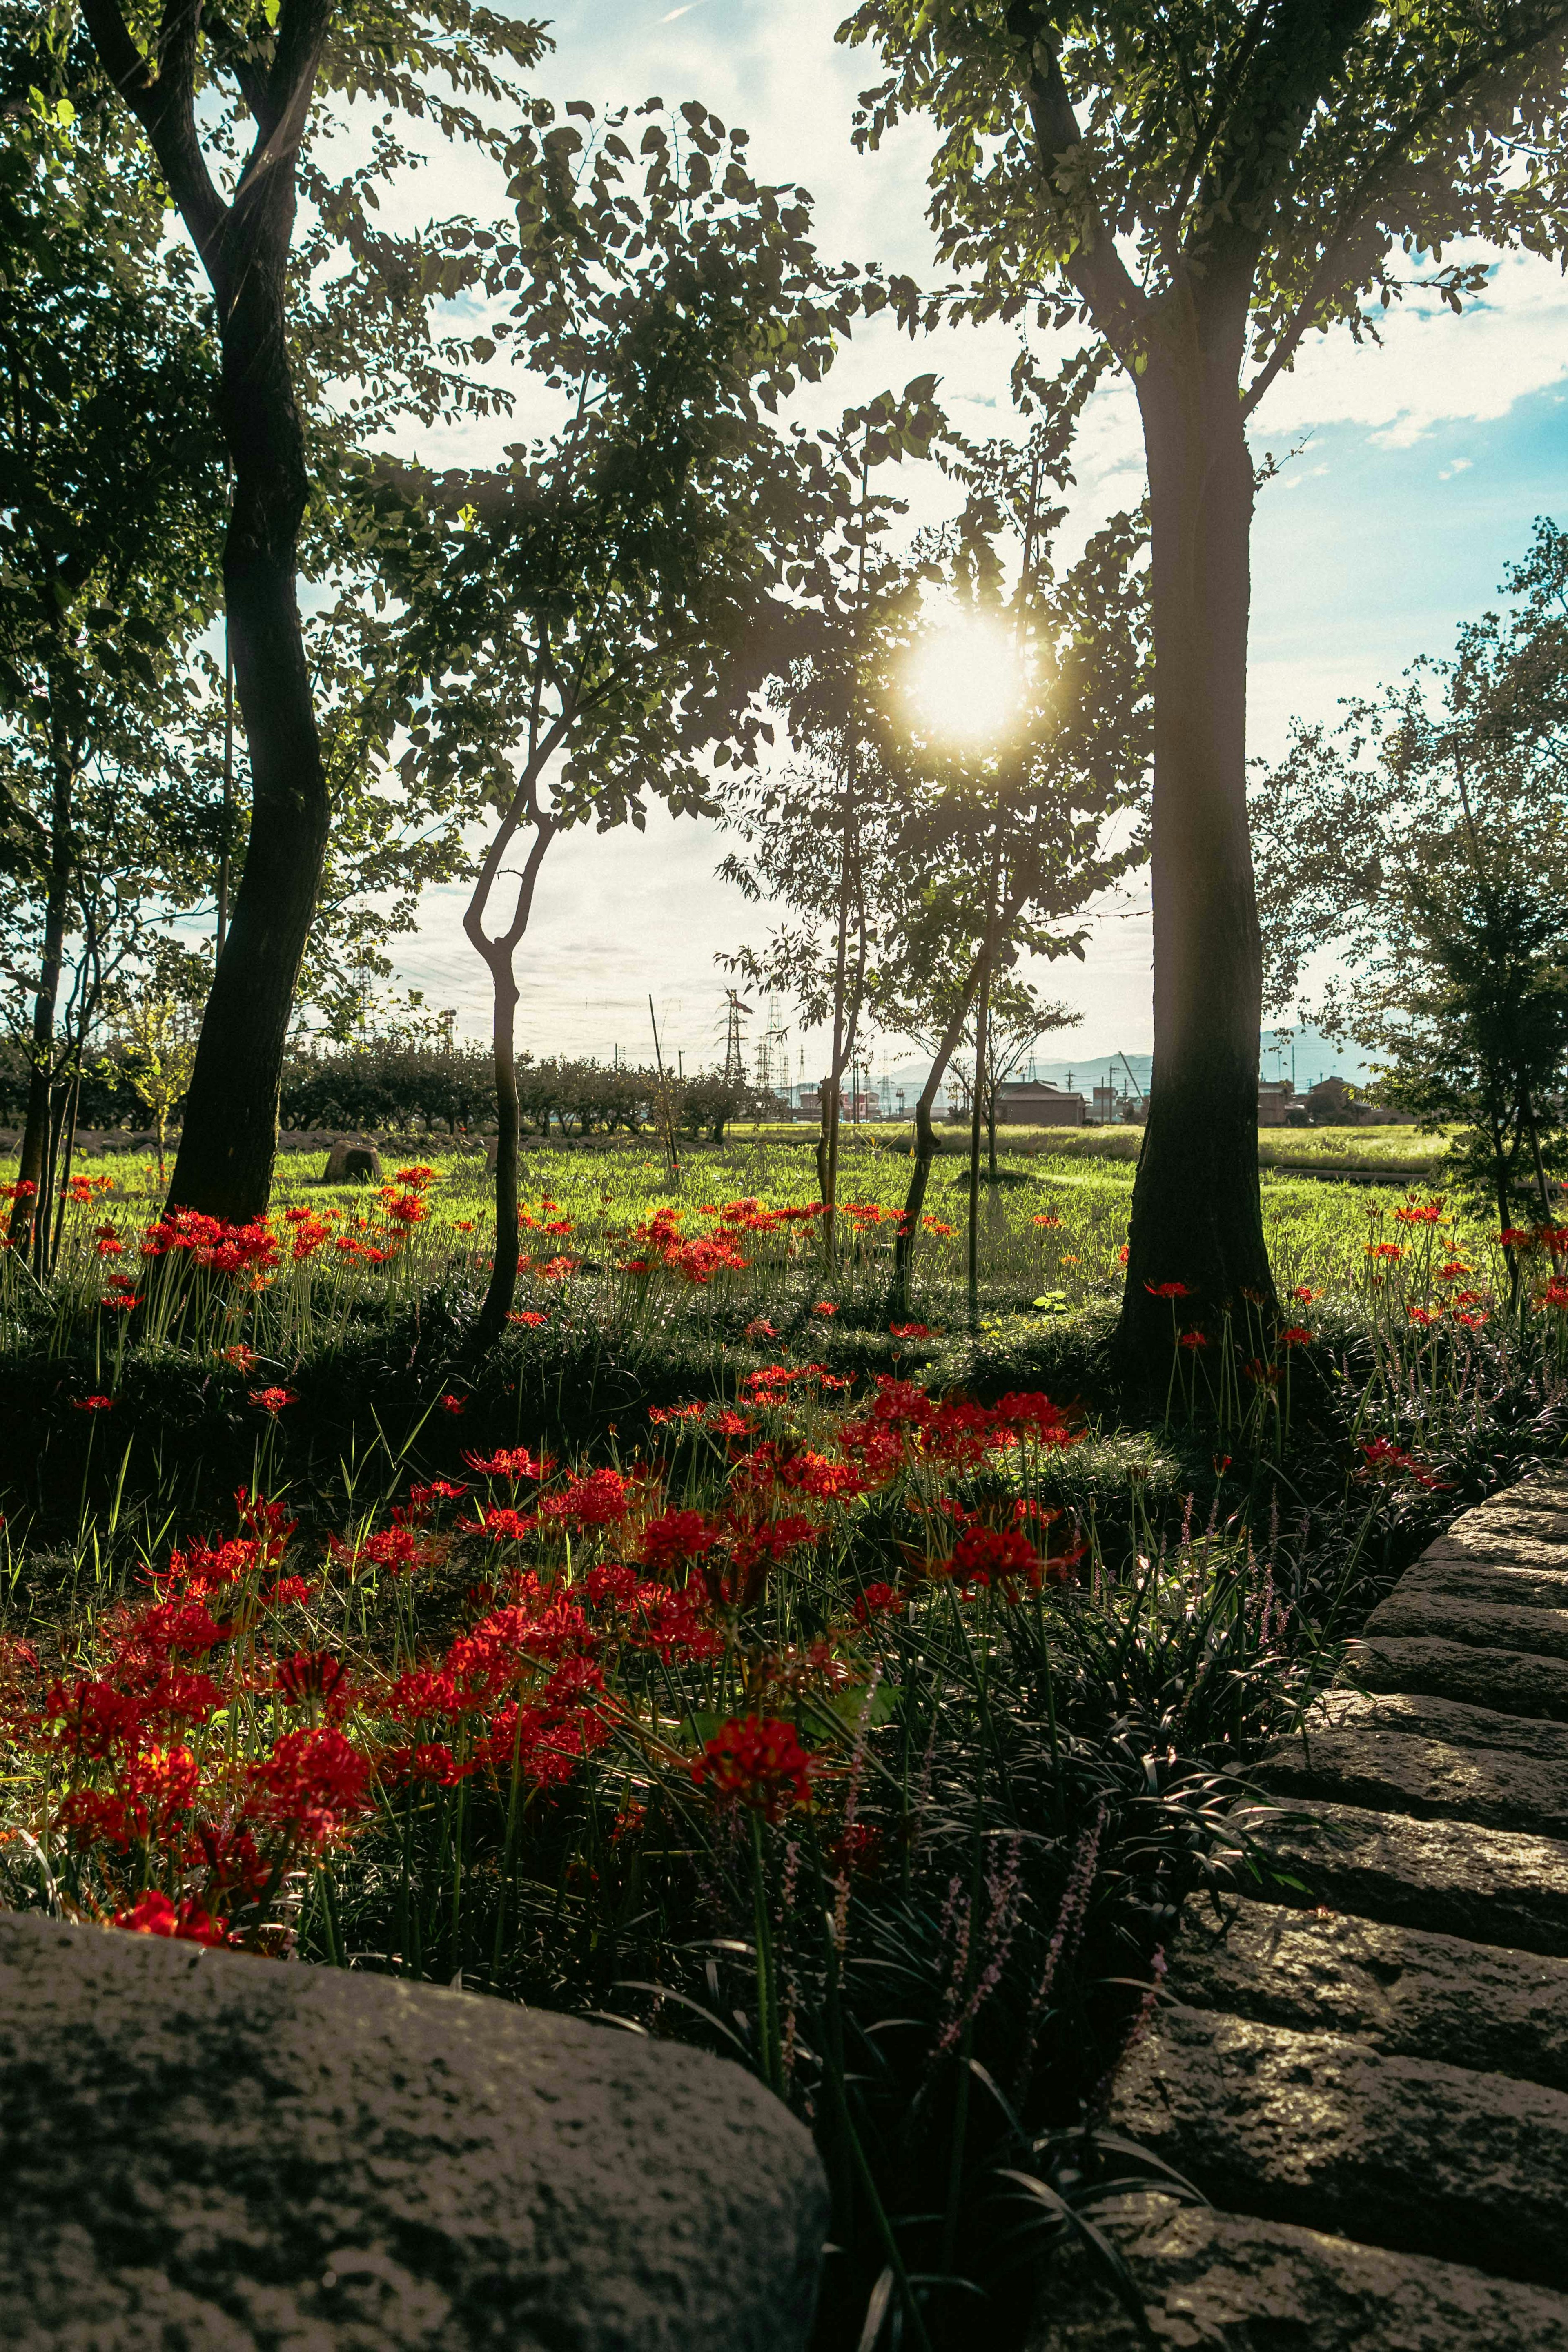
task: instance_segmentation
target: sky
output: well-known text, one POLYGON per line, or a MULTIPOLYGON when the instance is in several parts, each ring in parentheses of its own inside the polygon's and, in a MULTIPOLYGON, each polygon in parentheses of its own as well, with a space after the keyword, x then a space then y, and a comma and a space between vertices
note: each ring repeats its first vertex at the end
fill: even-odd
MULTIPOLYGON (((1256 415, 1255 452, 1295 453, 1260 493, 1254 535, 1248 751, 1267 760, 1283 749, 1291 716, 1331 719, 1339 698, 1375 690, 1420 654, 1449 651, 1458 624, 1487 608, 1540 513, 1568 521, 1568 288, 1555 268, 1531 256, 1501 259, 1482 299, 1464 314, 1395 309, 1382 349, 1321 338, 1272 389, 1256 415)), ((568 0, 551 19, 555 52, 530 79, 539 95, 610 104, 698 98, 725 121, 748 127, 755 175, 803 184, 816 198, 815 234, 822 253, 930 275, 931 243, 923 217, 931 129, 916 121, 871 157, 855 153, 849 130, 857 93, 877 78, 875 55, 835 46, 845 0, 568 0)), ((725 845, 712 824, 651 812, 646 834, 565 836, 550 849, 519 966, 519 1043, 536 1052, 650 1058, 647 994, 652 993, 666 1049, 700 1066, 722 1054, 724 973, 714 960, 767 926, 714 871, 725 845)), ((804 416, 816 424, 881 388, 932 369, 954 423, 977 436, 1016 429, 1006 388, 1015 343, 1005 328, 943 331, 913 343, 879 320, 856 335, 804 416)), ((1081 1070, 1120 1050, 1141 1057, 1152 1043, 1146 877, 1135 877, 1113 902, 1093 908, 1083 961, 1058 961, 1037 977, 1082 1015, 1079 1028, 1043 1052, 1070 1051, 1081 1070)), ((417 934, 397 946, 398 983, 458 1012, 459 1030, 479 1037, 488 1028, 488 976, 461 933, 461 891, 428 893, 417 934)), ((1080 433, 1070 539, 1142 495, 1142 452, 1131 393, 1115 386, 1096 396, 1080 433)), ((420 449, 440 464, 490 461, 479 436, 453 432, 420 449)), ((790 1035, 790 1073, 816 1076, 820 1041, 790 1035)), ((892 1040, 876 1064, 906 1074, 917 1064, 892 1040)))

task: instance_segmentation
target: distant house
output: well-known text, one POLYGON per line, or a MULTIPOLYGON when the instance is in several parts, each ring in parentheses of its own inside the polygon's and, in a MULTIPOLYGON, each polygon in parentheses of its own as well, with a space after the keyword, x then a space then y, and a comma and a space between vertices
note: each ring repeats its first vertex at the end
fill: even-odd
POLYGON ((1086 1118, 1086 1102, 1082 1093, 1067 1091, 1041 1081, 1005 1081, 997 1087, 997 1123, 1034 1126, 1083 1126, 1086 1118))

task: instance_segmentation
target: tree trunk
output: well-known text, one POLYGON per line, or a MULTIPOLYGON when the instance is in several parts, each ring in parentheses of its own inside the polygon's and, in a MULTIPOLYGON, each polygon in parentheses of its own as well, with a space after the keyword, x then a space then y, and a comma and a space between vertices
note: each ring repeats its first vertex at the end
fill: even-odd
POLYGON ((482 1349, 503 1333, 515 1295, 520 1258, 518 1221, 520 1108, 515 1066, 515 1012, 520 996, 508 958, 504 966, 491 966, 494 997, 492 1030, 498 1123, 495 1178, 496 1233, 490 1281, 475 1330, 475 1342, 482 1349))
POLYGON ((1133 1191, 1128 1267, 1119 1338, 1128 1369, 1164 1379, 1173 1339, 1169 1304, 1151 1297, 1149 1286, 1181 1281, 1194 1296, 1188 1318, 1215 1323, 1227 1305, 1242 1312, 1242 1297, 1275 1304, 1259 1206, 1257 1125, 1261 978, 1259 938, 1246 803, 1245 744, 1250 526, 1255 483, 1236 391, 1239 345, 1233 331, 1205 341, 1200 331, 1196 350, 1173 356, 1157 343, 1138 383, 1150 478, 1155 672, 1154 770, 1152 839, 1154 1045, 1149 1116, 1133 1191))
MULTIPOLYGON (((47 1233, 48 1206, 45 1190, 49 1140, 55 1030, 71 867, 71 831, 73 766, 55 728, 50 824, 50 855, 41 961, 31 1030, 28 1097, 18 1171, 18 1186, 30 1183, 36 1188, 29 1197, 19 1191, 14 1199, 9 1223, 10 1246, 25 1251, 32 1240, 47 1233)), ((37 1252, 41 1263, 43 1242, 39 1238, 37 1252)))
POLYGON ((267 1207, 276 1149, 281 1069, 298 979, 315 909, 331 814, 296 595, 297 541, 308 491, 302 430, 287 363, 282 263, 275 275, 261 264, 243 285, 224 328, 224 424, 235 467, 235 491, 225 555, 226 594, 237 695, 247 741, 253 795, 248 846, 202 1024, 170 1191, 170 1203, 240 1222, 261 1214, 267 1207))
POLYGON ((963 994, 937 1045, 931 1069, 915 1108, 916 1163, 896 1238, 893 1278, 889 1301, 889 1315, 902 1320, 910 1318, 912 1265, 931 1164, 938 1148, 931 1114, 938 1090, 981 987, 988 978, 999 939, 1018 912, 1016 903, 999 908, 970 971, 963 994))

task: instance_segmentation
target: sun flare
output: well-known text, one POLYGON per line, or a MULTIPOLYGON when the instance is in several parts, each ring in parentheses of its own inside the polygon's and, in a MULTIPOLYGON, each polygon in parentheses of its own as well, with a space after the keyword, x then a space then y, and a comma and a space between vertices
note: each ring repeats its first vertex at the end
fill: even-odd
POLYGON ((1016 639, 1006 628, 993 619, 948 620, 926 632, 912 649, 906 667, 905 691, 913 717, 921 728, 956 746, 974 747, 992 742, 1007 733, 1018 716, 1025 683, 1016 639))

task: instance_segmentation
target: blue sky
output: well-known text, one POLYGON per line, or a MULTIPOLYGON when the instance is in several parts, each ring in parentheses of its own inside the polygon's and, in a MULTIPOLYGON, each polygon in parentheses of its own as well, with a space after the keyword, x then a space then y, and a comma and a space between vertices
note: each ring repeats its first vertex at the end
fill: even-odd
MULTIPOLYGON (((1290 714, 1329 718, 1339 697, 1371 690, 1421 652, 1445 653, 1460 621, 1486 607, 1539 512, 1568 520, 1568 290, 1556 270, 1531 257, 1502 260, 1483 301, 1458 321, 1446 311, 1393 313, 1384 350, 1331 338, 1310 350, 1258 411, 1257 448, 1303 450, 1261 494, 1255 533, 1249 747, 1266 758, 1282 746, 1290 714)), ((802 182, 816 198, 816 238, 823 252, 923 271, 931 250, 922 218, 929 128, 907 126, 879 156, 858 157, 848 138, 855 93, 877 76, 874 58, 833 44, 846 0, 574 0, 552 17, 556 54, 532 79, 542 95, 636 104, 656 91, 671 106, 691 96, 751 131, 758 175, 802 182)), ((668 1042, 699 1062, 712 1056, 724 983, 713 956, 756 931, 756 917, 713 873, 721 846, 711 826, 651 815, 647 832, 558 842, 543 868, 531 935, 520 954, 520 1040, 540 1053, 647 1053, 647 993, 652 988, 668 1042)), ((935 368, 954 418, 974 434, 1008 429, 1009 337, 1004 330, 944 333, 913 345, 879 324, 849 346, 809 414, 831 414, 888 383, 935 368)), ((1152 1042, 1146 896, 1134 885, 1119 903, 1097 910, 1085 961, 1053 965, 1046 984, 1084 1014, 1071 1043, 1086 1065, 1119 1046, 1138 1055, 1152 1042)), ((488 1024, 487 976, 460 933, 461 893, 430 895, 417 936, 399 950, 399 975, 479 1035, 488 1024)), ((1096 400, 1080 439, 1079 530, 1142 495, 1142 460, 1131 396, 1117 388, 1096 400)), ((486 461, 490 450, 454 436, 426 453, 445 462, 486 461)))

